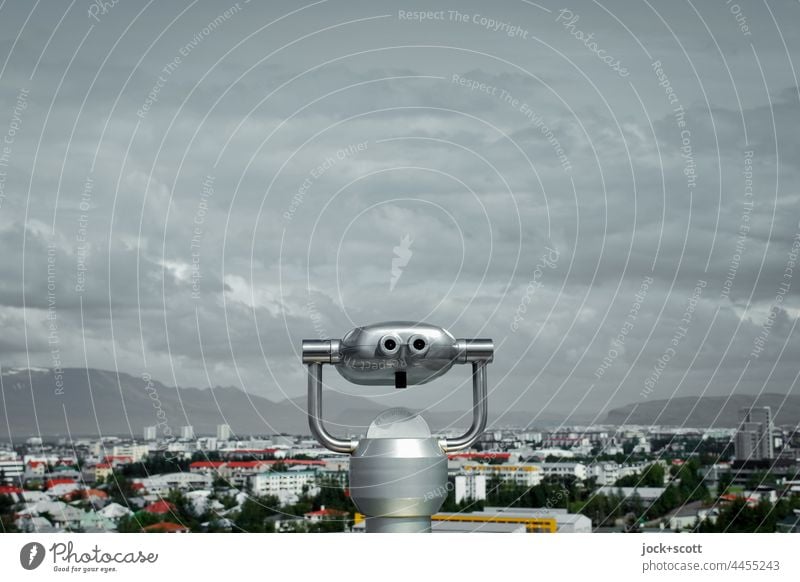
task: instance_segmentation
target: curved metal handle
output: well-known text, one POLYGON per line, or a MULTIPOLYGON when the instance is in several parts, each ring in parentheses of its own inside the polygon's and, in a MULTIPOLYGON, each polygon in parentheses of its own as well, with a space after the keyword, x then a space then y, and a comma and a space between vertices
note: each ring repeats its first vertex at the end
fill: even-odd
POLYGON ((311 432, 320 444, 331 451, 351 454, 358 446, 358 440, 345 440, 334 437, 324 428, 322 417, 322 363, 316 363, 308 364, 308 419, 311 432))
POLYGON ((472 409, 473 413, 472 423, 467 432, 458 437, 440 440, 440 445, 445 453, 466 449, 473 445, 480 437, 484 431, 487 423, 488 415, 487 389, 486 360, 472 361, 473 405, 472 409))

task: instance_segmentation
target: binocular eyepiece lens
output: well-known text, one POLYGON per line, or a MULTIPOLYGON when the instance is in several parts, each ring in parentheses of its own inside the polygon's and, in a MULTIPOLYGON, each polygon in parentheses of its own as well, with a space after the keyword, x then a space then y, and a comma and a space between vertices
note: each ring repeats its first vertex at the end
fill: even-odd
POLYGON ((421 334, 414 334, 408 340, 408 350, 411 356, 418 357, 422 357, 428 352, 429 346, 428 338, 421 334))
POLYGON ((399 352, 402 339, 395 334, 387 334, 380 339, 378 343, 378 352, 385 357, 394 357, 399 352))

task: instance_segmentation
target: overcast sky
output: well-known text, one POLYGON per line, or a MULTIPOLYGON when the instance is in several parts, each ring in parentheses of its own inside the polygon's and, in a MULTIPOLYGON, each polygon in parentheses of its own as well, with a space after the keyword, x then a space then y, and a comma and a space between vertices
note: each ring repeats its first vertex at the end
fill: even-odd
MULTIPOLYGON (((498 349, 489 371, 492 409, 590 414, 632 401, 690 395, 797 391, 800 269, 791 264, 800 231, 800 96, 797 79, 800 9, 798 2, 495 2, 244 2, 97 2, 3 2, 0 11, 0 323, 0 365, 9 367, 96 367, 152 376, 170 385, 232 385, 275 399, 303 394, 306 376, 298 355, 301 338, 341 337, 354 325, 394 319, 427 321, 447 328, 457 337, 493 337, 498 349)), ((434 384, 386 397, 380 389, 351 388, 330 372, 331 386, 395 403, 462 409, 469 402, 468 371, 460 368, 434 384)))

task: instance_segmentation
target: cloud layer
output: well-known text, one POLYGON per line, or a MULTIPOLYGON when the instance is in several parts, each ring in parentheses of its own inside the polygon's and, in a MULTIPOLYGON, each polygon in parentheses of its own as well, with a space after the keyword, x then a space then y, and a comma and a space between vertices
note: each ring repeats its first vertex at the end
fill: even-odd
MULTIPOLYGON (((743 5, 746 27, 726 6, 577 3, 568 9, 514 1, 427 8, 422 4, 319 2, 238 3, 187 2, 156 6, 124 1, 100 13, 81 3, 6 4, 0 20, 2 55, 0 198, 2 366, 89 366, 150 374, 170 385, 235 385, 270 398, 302 395, 305 379, 297 353, 302 337, 340 337, 355 325, 390 319, 424 320, 444 326, 460 337, 492 336, 499 350, 490 371, 493 409, 595 413, 645 397, 793 391, 797 377, 799 293, 796 253, 800 234, 799 94, 794 62, 800 48, 789 26, 797 6, 743 5)), ((469 397, 465 372, 402 395, 368 394, 417 406, 464 407, 469 397)), ((362 393, 331 377, 335 389, 362 393)))

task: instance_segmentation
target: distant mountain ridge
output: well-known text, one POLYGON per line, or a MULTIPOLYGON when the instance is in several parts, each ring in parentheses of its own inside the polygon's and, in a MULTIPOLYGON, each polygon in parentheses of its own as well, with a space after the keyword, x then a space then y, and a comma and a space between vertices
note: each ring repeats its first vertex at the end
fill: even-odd
POLYGON ((143 427, 159 425, 158 435, 162 436, 165 430, 178 437, 181 426, 192 425, 197 434, 214 434, 216 425, 226 423, 242 434, 263 434, 289 432, 305 422, 304 413, 287 400, 279 403, 231 387, 208 389, 168 387, 154 379, 149 380, 123 373, 96 369, 67 368, 62 371, 63 390, 58 391, 52 371, 45 369, 32 369, 29 382, 28 369, 2 373, 3 397, 0 401, 0 435, 25 436, 67 436, 130 435, 141 439, 143 427))
POLYGON ((739 423, 739 409, 752 406, 769 406, 772 410, 775 424, 797 424, 800 420, 800 395, 788 395, 768 393, 759 396, 742 394, 737 394, 730 396, 688 396, 669 399, 647 401, 630 404, 609 411, 604 423, 616 425, 625 424, 678 426, 712 428, 736 428, 739 423))
MULTIPOLYGON (((206 389, 169 387, 153 379, 149 381, 126 373, 98 369, 68 368, 63 370, 63 390, 58 394, 52 370, 42 368, 3 370, 0 400, 0 440, 27 438, 31 436, 86 436, 109 435, 141 437, 143 428, 161 424, 158 434, 163 437, 165 425, 177 437, 183 425, 193 425, 196 434, 214 435, 217 424, 230 423, 235 435, 308 434, 305 396, 276 401, 232 387, 206 389)), ((703 427, 734 427, 738 425, 738 409, 754 404, 772 407, 777 424, 796 424, 800 419, 800 395, 765 394, 757 399, 750 395, 734 395, 724 407, 726 397, 710 396, 701 398, 694 396, 629 404, 610 410, 604 422, 611 425, 628 424, 703 427), (785 397, 787 403, 778 411, 785 397)), ((331 391, 325 398, 325 420, 331 431, 337 434, 363 433, 368 424, 387 406, 372 400, 331 391)), ((490 428, 509 426, 525 427, 535 418, 535 427, 556 426, 565 421, 573 425, 588 421, 589 417, 550 412, 536 413, 520 410, 504 412, 490 405, 490 428)), ((470 421, 469 410, 447 411, 425 410, 423 415, 433 430, 454 426, 464 428, 470 421)))
MULTIPOLYGON (((180 436, 180 426, 191 425, 197 435, 213 435, 218 424, 229 423, 235 435, 309 434, 304 396, 278 402, 231 387, 207 389, 169 387, 158 381, 102 369, 66 368, 62 373, 63 389, 59 391, 51 370, 43 368, 4 370, 2 376, 2 397, 0 401, 0 440, 6 440, 9 434, 15 439, 33 436, 74 436, 123 435, 141 438, 145 426, 159 425, 158 435, 163 437, 166 426, 172 435, 180 436)), ((325 396, 325 420, 331 432, 342 434, 346 432, 363 433, 369 424, 387 406, 365 398, 332 392, 325 396)), ((468 411, 451 411, 425 410, 423 415, 433 430, 451 426, 464 427, 472 420, 468 411)), ((501 426, 526 426, 535 415, 524 410, 502 414, 501 426)), ((563 419, 560 415, 547 413, 537 417, 537 425, 556 424, 563 419)))

